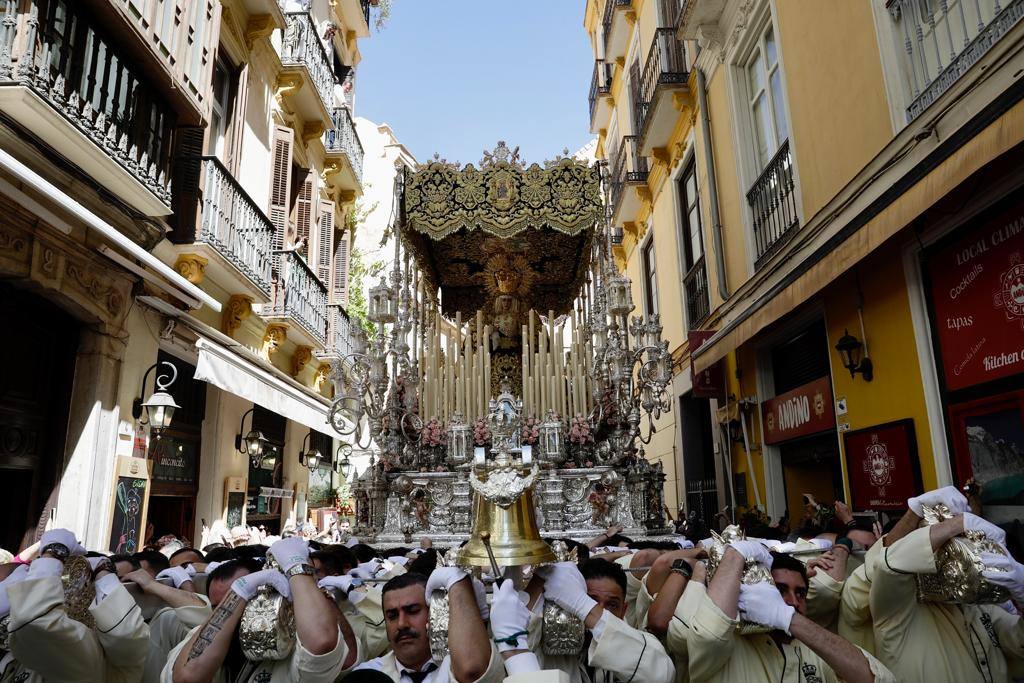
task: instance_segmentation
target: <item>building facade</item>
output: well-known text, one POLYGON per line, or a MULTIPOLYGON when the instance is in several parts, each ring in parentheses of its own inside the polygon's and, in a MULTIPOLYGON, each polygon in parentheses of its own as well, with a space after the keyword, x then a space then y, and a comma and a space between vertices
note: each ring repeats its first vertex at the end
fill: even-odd
POLYGON ((949 3, 869 0, 823 5, 774 0, 590 0, 584 20, 596 57, 589 98, 592 132, 599 135, 599 156, 608 162, 613 225, 622 230, 616 258, 633 281, 636 306, 660 313, 676 356, 675 411, 648 450, 677 481, 665 497, 708 518, 727 506, 738 512, 758 506, 774 520, 784 516, 799 524, 807 493, 820 501, 847 500, 857 510, 897 508, 914 491, 974 480, 982 485, 986 513, 998 521, 1019 517, 1024 495, 1024 365, 1020 351, 1022 312, 1020 167, 1023 105, 1020 80, 1024 3, 949 3))
POLYGON ((0 385, 1 465, 12 496, 4 501, 2 546, 13 550, 31 543, 50 523, 73 529, 91 549, 133 550, 168 532, 200 544, 203 526, 247 523, 277 530, 330 499, 332 461, 339 447, 325 422, 332 390, 328 363, 351 347, 345 295, 349 214, 361 191, 362 153, 351 110, 359 41, 369 35, 370 4, 356 0, 292 3, 273 0, 88 0, 14 0, 6 3, 0 42, 0 200, 6 205, 0 224, 0 289, 12 332, 5 339, 9 370, 0 385), (164 384, 178 407, 163 430, 154 409, 141 406, 164 384), (244 453, 249 432, 261 433, 259 459, 244 453), (304 456, 316 451, 323 463, 304 456))

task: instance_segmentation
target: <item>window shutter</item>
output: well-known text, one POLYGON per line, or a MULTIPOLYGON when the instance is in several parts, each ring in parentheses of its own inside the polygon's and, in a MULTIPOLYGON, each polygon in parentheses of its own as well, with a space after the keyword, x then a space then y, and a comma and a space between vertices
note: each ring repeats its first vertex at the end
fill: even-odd
MULTIPOLYGON (((274 130, 272 164, 272 176, 270 198, 269 217, 275 228, 275 232, 273 240, 273 250, 280 250, 284 248, 288 225, 289 205, 289 199, 291 192, 291 177, 293 132, 291 128, 276 126, 274 130)), ((273 261, 276 269, 278 258, 274 257, 273 261)))
POLYGON ((315 232, 315 223, 316 213, 314 203, 316 195, 315 183, 316 173, 304 169, 304 176, 301 181, 295 207, 295 244, 304 239, 305 248, 298 253, 310 264, 311 260, 310 256, 314 253, 311 247, 310 241, 315 232))
POLYGON ((201 157, 204 146, 205 127, 178 127, 175 131, 176 147, 174 153, 172 207, 174 211, 171 219, 173 227, 172 238, 179 243, 194 241, 201 193, 201 157))
POLYGON ((322 283, 329 286, 332 267, 332 255, 335 209, 335 202, 322 199, 319 204, 319 215, 316 245, 316 266, 317 274, 322 283))
POLYGON ((332 291, 332 302, 344 306, 348 305, 349 250, 350 233, 346 231, 338 237, 334 255, 334 277, 332 291))

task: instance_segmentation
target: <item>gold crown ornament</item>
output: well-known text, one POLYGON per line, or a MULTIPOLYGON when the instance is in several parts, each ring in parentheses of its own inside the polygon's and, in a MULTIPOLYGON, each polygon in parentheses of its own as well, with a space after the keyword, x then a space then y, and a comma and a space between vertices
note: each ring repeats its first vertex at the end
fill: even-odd
MULTIPOLYGON (((295 645, 295 630, 294 609, 292 603, 267 583, 257 589, 257 593, 246 605, 238 628, 239 640, 244 656, 251 662, 283 660, 291 653, 295 645)), ((265 565, 266 569, 281 569, 276 560, 268 553, 265 565)))
MULTIPOLYGON (((982 571, 994 569, 984 564, 981 555, 987 553, 1008 556, 1006 549, 996 541, 987 537, 984 532, 967 530, 964 535, 952 538, 935 552, 936 574, 916 574, 918 602, 938 602, 960 604, 999 604, 1008 600, 1010 596, 1006 588, 991 583, 983 577, 982 571)), ((923 526, 930 526, 955 517, 946 505, 940 504, 933 507, 923 506, 923 526)))

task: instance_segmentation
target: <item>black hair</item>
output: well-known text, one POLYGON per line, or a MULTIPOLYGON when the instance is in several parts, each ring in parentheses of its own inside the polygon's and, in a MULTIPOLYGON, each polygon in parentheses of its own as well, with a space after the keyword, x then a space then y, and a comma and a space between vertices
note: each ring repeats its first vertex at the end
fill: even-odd
POLYGON ((378 557, 378 551, 368 544, 358 543, 350 548, 350 549, 357 559, 359 563, 366 563, 378 557))
POLYGON ((218 542, 214 542, 203 546, 202 551, 205 553, 209 553, 219 549, 228 548, 226 544, 218 542))
POLYGON ((248 545, 239 546, 234 549, 238 557, 258 558, 260 559, 265 558, 269 550, 269 546, 258 544, 248 545))
POLYGON ((386 549, 380 551, 383 557, 397 557, 395 556, 403 557, 407 555, 412 550, 407 547, 395 547, 386 549))
POLYGON ((106 557, 108 556, 104 554, 97 551, 88 551, 85 553, 85 557, 106 557))
POLYGON ((622 588, 624 597, 627 592, 627 580, 626 573, 620 565, 598 557, 589 559, 581 564, 579 568, 585 580, 605 578, 613 580, 622 588))
POLYGON ((205 560, 207 563, 214 562, 223 562, 235 559, 239 557, 239 554, 232 548, 222 545, 206 552, 205 556, 205 560))
POLYGON ((382 599, 389 591, 400 590, 412 586, 420 585, 425 587, 428 580, 428 576, 415 572, 408 572, 392 578, 385 583, 382 589, 381 595, 382 599))
POLYGON ((211 573, 207 576, 207 592, 211 583, 215 581, 226 580, 230 578, 240 569, 245 569, 250 573, 254 573, 262 569, 263 565, 260 561, 250 558, 239 558, 224 562, 220 565, 211 573))
POLYGON ((310 558, 319 560, 323 566, 323 570, 326 575, 340 575, 356 566, 357 563, 354 554, 347 548, 343 546, 323 546, 321 550, 316 550, 310 554, 310 558))
POLYGON ((132 555, 128 554, 115 554, 108 557, 115 565, 120 562, 129 562, 135 570, 142 568, 138 559, 132 555))
POLYGON ((164 555, 158 551, 154 550, 145 550, 132 555, 140 564, 144 561, 159 573, 160 572, 170 567, 169 559, 164 555))
POLYGON ((199 556, 199 561, 202 562, 206 561, 203 553, 199 550, 195 548, 186 546, 177 550, 170 555, 169 560, 173 560, 173 558, 181 554, 186 553, 193 553, 199 556))
POLYGON ((624 543, 629 544, 633 543, 633 539, 630 538, 621 534, 614 534, 614 535, 607 537, 603 545, 608 546, 618 546, 624 543))
POLYGON ((796 572, 800 574, 804 581, 805 587, 809 587, 807 572, 806 567, 801 561, 795 558, 791 554, 778 552, 771 552, 773 560, 771 570, 788 570, 796 572))
POLYGON ((413 561, 408 564, 407 571, 411 573, 418 573, 427 576, 436 568, 438 559, 438 554, 435 549, 431 548, 420 554, 413 561))
POLYGON ((679 549, 679 545, 677 543, 670 541, 663 541, 643 540, 630 543, 628 547, 633 550, 648 550, 646 549, 673 551, 679 549))

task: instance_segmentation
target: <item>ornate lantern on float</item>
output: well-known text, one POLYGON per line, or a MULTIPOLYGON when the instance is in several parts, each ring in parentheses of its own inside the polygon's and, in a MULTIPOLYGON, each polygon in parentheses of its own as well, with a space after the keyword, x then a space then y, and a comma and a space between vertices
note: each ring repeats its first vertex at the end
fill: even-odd
POLYGON ((633 310, 633 306, 631 298, 631 283, 628 277, 621 275, 616 275, 608 279, 608 288, 607 292, 608 300, 608 309, 611 314, 615 316, 624 316, 629 314, 633 310))
POLYGON ((564 425, 557 417, 553 410, 549 409, 545 421, 541 424, 539 438, 541 458, 544 462, 556 466, 562 463, 564 459, 564 425))
POLYGON ((469 462, 472 448, 472 426, 466 423, 461 412, 456 411, 448 427, 448 460, 450 465, 456 467, 469 462))
POLYGON ((395 318, 394 303, 391 288, 387 286, 383 281, 377 285, 371 288, 369 292, 368 313, 369 319, 375 323, 380 324, 389 324, 394 322, 395 318))

